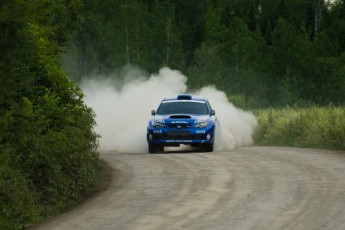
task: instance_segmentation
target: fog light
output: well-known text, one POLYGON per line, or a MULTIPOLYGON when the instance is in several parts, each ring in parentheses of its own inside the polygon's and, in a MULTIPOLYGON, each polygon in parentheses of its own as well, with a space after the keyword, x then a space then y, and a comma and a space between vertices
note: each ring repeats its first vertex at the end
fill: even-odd
POLYGON ((209 142, 211 138, 211 136, 212 135, 208 134, 207 133, 206 138, 209 142))
POLYGON ((153 138, 152 134, 149 134, 149 139, 152 140, 153 138))

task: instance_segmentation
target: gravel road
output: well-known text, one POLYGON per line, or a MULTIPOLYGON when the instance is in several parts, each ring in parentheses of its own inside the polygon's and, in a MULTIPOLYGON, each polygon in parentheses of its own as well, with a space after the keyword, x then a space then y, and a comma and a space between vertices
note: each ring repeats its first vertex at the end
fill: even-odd
POLYGON ((341 230, 345 229, 345 153, 310 149, 269 147, 246 147, 224 152, 203 153, 195 152, 169 152, 161 154, 132 154, 112 152, 102 152, 100 156, 114 168, 114 178, 108 189, 79 207, 71 211, 38 226, 33 229, 83 229, 139 230, 152 229, 206 229, 242 230, 253 229, 257 230, 282 229, 304 229, 341 230))

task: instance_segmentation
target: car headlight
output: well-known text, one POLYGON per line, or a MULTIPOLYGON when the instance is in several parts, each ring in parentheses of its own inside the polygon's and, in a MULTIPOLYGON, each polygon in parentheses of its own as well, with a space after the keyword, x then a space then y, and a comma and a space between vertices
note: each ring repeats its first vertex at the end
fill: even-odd
POLYGON ((199 117, 195 123, 194 127, 197 128, 204 128, 208 126, 207 117, 208 116, 202 116, 200 117, 199 117))
POLYGON ((162 117, 158 116, 157 116, 153 119, 152 124, 152 126, 155 128, 164 128, 164 122, 162 117))
POLYGON ((203 122, 199 122, 195 124, 195 128, 204 128, 208 126, 208 122, 206 121, 201 121, 203 122))
POLYGON ((153 127, 156 128, 163 128, 164 127, 164 123, 153 121, 152 124, 153 127))

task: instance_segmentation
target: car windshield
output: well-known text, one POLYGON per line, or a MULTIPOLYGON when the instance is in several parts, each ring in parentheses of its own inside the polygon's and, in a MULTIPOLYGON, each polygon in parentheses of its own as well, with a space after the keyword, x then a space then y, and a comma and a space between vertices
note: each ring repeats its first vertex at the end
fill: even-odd
POLYGON ((206 103, 202 101, 164 101, 159 107, 157 111, 157 114, 163 114, 161 115, 168 114, 197 114, 199 115, 204 114, 208 114, 208 111, 206 103))

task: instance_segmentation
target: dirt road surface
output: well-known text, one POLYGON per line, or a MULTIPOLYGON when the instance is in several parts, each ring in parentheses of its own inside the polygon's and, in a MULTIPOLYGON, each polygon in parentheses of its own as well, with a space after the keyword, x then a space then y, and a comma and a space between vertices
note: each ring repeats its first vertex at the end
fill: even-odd
POLYGON ((138 230, 155 229, 159 230, 172 229, 203 229, 207 230, 214 229, 235 230, 260 229, 264 230, 275 229, 300 229, 341 230, 345 229, 345 153, 319 150, 292 148, 268 147, 246 147, 224 152, 203 153, 197 152, 169 152, 161 154, 131 154, 112 152, 102 152, 101 156, 115 169, 114 178, 108 189, 74 210, 44 223, 33 229, 84 229, 138 230))

